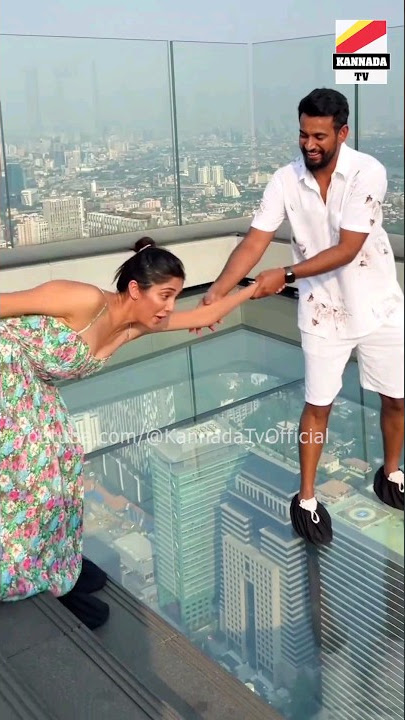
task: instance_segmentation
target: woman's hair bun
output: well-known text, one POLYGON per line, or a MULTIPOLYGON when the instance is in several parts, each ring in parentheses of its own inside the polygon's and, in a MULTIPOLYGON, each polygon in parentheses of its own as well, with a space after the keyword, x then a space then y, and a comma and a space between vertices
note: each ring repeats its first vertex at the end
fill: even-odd
POLYGON ((146 290, 155 284, 162 284, 167 282, 174 277, 184 281, 185 277, 185 272, 184 267, 180 259, 164 248, 157 246, 154 240, 149 237, 142 237, 136 243, 133 249, 135 254, 130 256, 118 269, 115 274, 116 287, 118 292, 122 293, 127 291, 129 283, 133 280, 136 281, 142 290, 146 290))
POLYGON ((134 247, 134 252, 137 253, 141 250, 147 247, 147 246, 156 247, 156 243, 155 242, 152 238, 148 237, 143 237, 139 239, 138 239, 134 247))

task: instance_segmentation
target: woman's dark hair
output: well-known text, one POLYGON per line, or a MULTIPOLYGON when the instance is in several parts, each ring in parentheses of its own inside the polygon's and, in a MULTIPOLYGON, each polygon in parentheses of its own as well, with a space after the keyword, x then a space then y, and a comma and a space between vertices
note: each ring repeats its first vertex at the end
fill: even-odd
POLYGON ((165 249, 157 247, 154 241, 148 237, 143 237, 136 242, 134 249, 135 254, 123 263, 118 269, 114 278, 118 292, 125 292, 131 280, 135 280, 144 291, 155 284, 163 284, 173 277, 185 280, 185 273, 183 264, 176 256, 169 251, 165 249))
POLYGON ((338 130, 348 122, 349 110, 348 102, 345 96, 336 90, 332 89, 320 88, 322 89, 315 89, 300 101, 298 108, 298 117, 300 118, 303 113, 311 117, 328 117, 333 116, 335 129, 338 130))

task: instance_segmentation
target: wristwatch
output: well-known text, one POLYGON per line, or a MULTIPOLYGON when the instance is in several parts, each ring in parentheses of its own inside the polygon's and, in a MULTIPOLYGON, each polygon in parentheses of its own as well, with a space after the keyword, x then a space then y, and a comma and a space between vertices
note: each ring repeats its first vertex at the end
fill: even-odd
POLYGON ((292 269, 291 267, 286 267, 284 268, 285 272, 285 282, 286 284, 290 284, 294 283, 296 279, 295 274, 292 269))

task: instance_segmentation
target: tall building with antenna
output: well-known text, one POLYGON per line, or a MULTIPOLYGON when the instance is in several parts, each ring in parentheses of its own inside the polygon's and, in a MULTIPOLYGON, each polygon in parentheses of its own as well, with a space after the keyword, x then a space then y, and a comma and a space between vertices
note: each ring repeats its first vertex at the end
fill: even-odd
POLYGON ((97 70, 96 64, 94 59, 91 66, 92 82, 92 92, 93 106, 94 128, 97 137, 100 138, 102 134, 102 125, 100 109, 100 103, 99 88, 97 70))
POLYGON ((39 137, 42 132, 41 111, 40 106, 39 89, 38 70, 34 67, 25 69, 25 87, 26 105, 27 117, 29 124, 29 130, 32 137, 39 137))

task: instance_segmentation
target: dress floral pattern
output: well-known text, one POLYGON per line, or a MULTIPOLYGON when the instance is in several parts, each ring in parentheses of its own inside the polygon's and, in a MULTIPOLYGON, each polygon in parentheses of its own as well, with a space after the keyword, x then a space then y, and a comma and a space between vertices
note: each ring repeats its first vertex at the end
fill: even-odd
POLYGON ((64 402, 55 384, 59 380, 80 378, 98 371, 103 367, 105 360, 96 359, 80 336, 56 318, 45 316, 25 316, 0 321, 0 363, 1 375, 0 398, 0 601, 22 599, 48 590, 56 596, 64 595, 75 585, 81 568, 82 550, 83 489, 84 453, 64 402))

